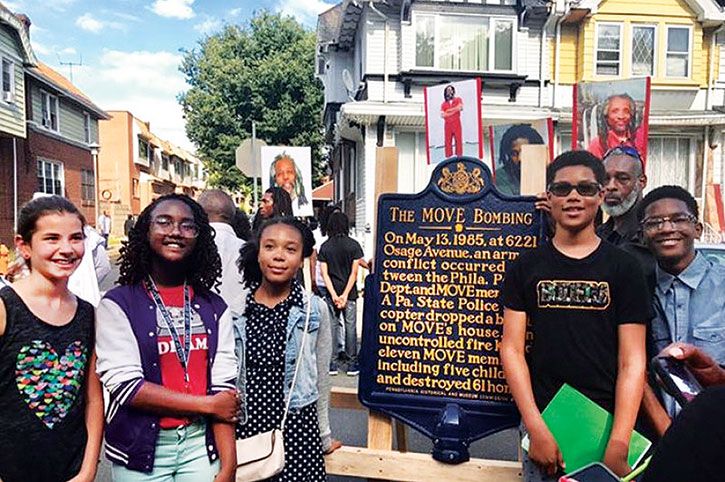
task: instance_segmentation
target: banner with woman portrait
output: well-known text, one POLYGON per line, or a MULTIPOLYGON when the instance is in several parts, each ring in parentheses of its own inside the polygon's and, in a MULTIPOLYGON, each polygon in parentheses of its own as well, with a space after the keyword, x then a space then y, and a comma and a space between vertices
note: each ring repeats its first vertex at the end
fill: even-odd
POLYGON ((294 216, 313 216, 312 197, 311 151, 310 147, 268 146, 261 147, 262 190, 272 187, 280 187, 289 193, 292 201, 294 216))
POLYGON ((549 153, 549 162, 554 158, 553 127, 553 122, 551 118, 542 119, 512 124, 490 125, 488 131, 489 149, 492 161, 492 172, 495 185, 500 193, 510 195, 520 195, 521 163, 520 155, 523 145, 531 144, 538 145, 546 145, 549 153))
POLYGON ((650 103, 650 77, 642 78, 597 82, 581 82, 575 85, 572 130, 572 149, 585 149, 601 158, 612 148, 623 145, 634 147, 638 150, 643 161, 646 162, 650 103))
POLYGON ((462 81, 442 84, 424 88, 427 154, 428 164, 436 164, 448 158, 455 156, 468 156, 482 158, 483 154, 481 111, 481 79, 471 79, 462 81))

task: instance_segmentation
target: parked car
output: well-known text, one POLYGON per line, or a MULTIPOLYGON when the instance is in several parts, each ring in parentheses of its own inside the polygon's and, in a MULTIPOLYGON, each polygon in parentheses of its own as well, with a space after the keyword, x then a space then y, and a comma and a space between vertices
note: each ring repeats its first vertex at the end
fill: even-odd
POLYGON ((708 258, 712 260, 721 264, 725 264, 725 243, 718 244, 696 244, 696 249, 708 258))

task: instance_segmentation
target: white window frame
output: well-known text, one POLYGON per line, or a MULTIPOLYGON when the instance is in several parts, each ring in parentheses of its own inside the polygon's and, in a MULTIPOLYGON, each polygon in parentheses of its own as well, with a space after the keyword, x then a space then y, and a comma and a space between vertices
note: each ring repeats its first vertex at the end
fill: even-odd
POLYGON ((60 132, 60 107, 58 97, 44 90, 40 90, 41 100, 41 125, 48 130, 55 132, 60 132), (55 107, 56 123, 55 129, 52 125, 51 106, 53 103, 55 107), (46 111, 48 113, 48 117, 44 116, 46 111))
POLYGON ((15 104, 15 64, 14 60, 3 56, 2 61, 0 73, 3 75, 3 83, 0 87, 2 91, 2 101, 8 104, 15 104), (6 63, 8 64, 9 78, 9 90, 5 90, 4 85, 4 68, 6 63))
POLYGON ((657 77, 658 71, 658 49, 659 45, 658 38, 658 25, 650 23, 632 23, 630 26, 629 45, 630 49, 629 51, 630 63, 630 73, 632 77, 647 77, 645 76, 657 77), (654 40, 653 47, 653 57, 652 74, 638 75, 633 72, 634 58, 633 60, 634 50, 634 32, 635 28, 650 28, 654 30, 653 39, 654 40))
MULTIPOLYGON (((689 142, 689 150, 687 162, 687 167, 688 171, 687 176, 687 186, 680 186, 694 194, 696 191, 696 176, 697 160, 696 160, 698 136, 694 134, 684 133, 680 135, 674 134, 662 134, 657 133, 653 134, 650 134, 650 140, 655 139, 661 142, 663 139, 687 139, 689 142)), ((645 194, 651 190, 657 186, 650 186, 645 189, 645 194)), ((699 200, 701 198, 695 197, 699 200)))
MULTIPOLYGON (((594 61, 594 76, 608 78, 617 78, 622 76, 622 68, 624 52, 623 49, 623 22, 597 22, 595 28, 595 45, 593 63, 594 61), (599 30, 600 26, 616 26, 619 30, 619 58, 617 63, 618 71, 617 75, 609 74, 599 74, 597 71, 598 62, 599 40, 599 30)), ((608 63, 612 61, 604 61, 608 63)))
POLYGON ((38 191, 46 194, 54 194, 64 196, 65 190, 65 176, 64 165, 62 162, 38 157, 37 160, 37 164, 41 164, 42 169, 39 168, 36 178, 43 178, 43 191, 38 191), (59 166, 60 188, 60 193, 47 193, 45 190, 45 183, 46 179, 45 174, 45 164, 55 165, 59 166))
MULTIPOLYGON (((685 25, 672 24, 666 25, 665 34, 666 32, 665 43, 665 55, 663 77, 671 79, 691 79, 692 75, 693 51, 693 29, 691 25, 685 25), (667 74, 667 59, 669 51, 668 52, 667 47, 669 36, 670 29, 688 29, 688 53, 687 62, 688 70, 686 76, 671 76, 667 74)), ((675 52, 679 54, 682 52, 675 52)))
POLYGON ((413 14, 413 61, 416 69, 423 70, 438 70, 448 72, 458 71, 455 69, 444 69, 439 66, 437 42, 440 37, 440 18, 444 16, 465 17, 474 17, 485 18, 489 20, 489 39, 487 64, 487 69, 474 72, 489 73, 516 73, 517 67, 518 20, 516 16, 471 14, 463 13, 445 13, 419 12, 413 14), (417 54, 416 35, 418 23, 420 17, 434 17, 434 36, 433 67, 417 65, 416 60, 417 54), (511 70, 495 70, 495 23, 498 21, 512 23, 511 70))

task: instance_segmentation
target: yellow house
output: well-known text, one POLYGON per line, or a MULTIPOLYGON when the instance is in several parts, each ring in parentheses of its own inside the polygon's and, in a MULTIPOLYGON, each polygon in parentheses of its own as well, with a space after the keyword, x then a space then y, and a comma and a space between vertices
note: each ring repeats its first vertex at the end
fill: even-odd
POLYGON ((581 0, 572 2, 557 2, 563 11, 550 33, 549 67, 551 74, 552 107, 559 113, 558 133, 562 148, 571 145, 571 113, 573 84, 582 81, 601 81, 650 76, 652 88, 647 171, 650 187, 666 184, 676 184, 688 188, 703 206, 704 218, 717 231, 724 229, 716 213, 716 201, 723 202, 721 193, 716 197, 715 185, 725 184, 722 142, 725 123, 725 14, 716 0, 581 0))

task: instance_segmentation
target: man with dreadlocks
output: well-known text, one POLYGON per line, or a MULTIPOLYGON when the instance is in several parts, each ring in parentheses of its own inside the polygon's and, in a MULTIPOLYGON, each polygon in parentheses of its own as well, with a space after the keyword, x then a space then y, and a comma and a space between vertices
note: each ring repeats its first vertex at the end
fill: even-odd
POLYGON ((120 252, 120 285, 107 293, 98 306, 96 331, 97 371, 111 396, 106 418, 105 438, 107 458, 112 461, 113 480, 175 480, 183 472, 194 480, 233 481, 236 467, 234 431, 239 405, 235 384, 237 371, 231 315, 224 301, 212 291, 221 274, 221 264, 207 215, 198 203, 185 195, 171 194, 158 198, 143 211, 120 252))
POLYGON ((604 154, 611 149, 622 145, 636 148, 638 152, 642 153, 646 152, 646 140, 644 129, 638 125, 637 118, 636 103, 630 95, 624 93, 608 96, 601 108, 601 114, 597 116, 598 137, 591 142, 587 150, 599 158, 603 158, 604 154))
POLYGON ((304 187, 303 178, 300 170, 291 156, 285 152, 276 156, 270 167, 270 186, 276 186, 281 188, 288 192, 291 198, 293 206, 294 214, 298 214, 300 207, 309 204, 304 187))

